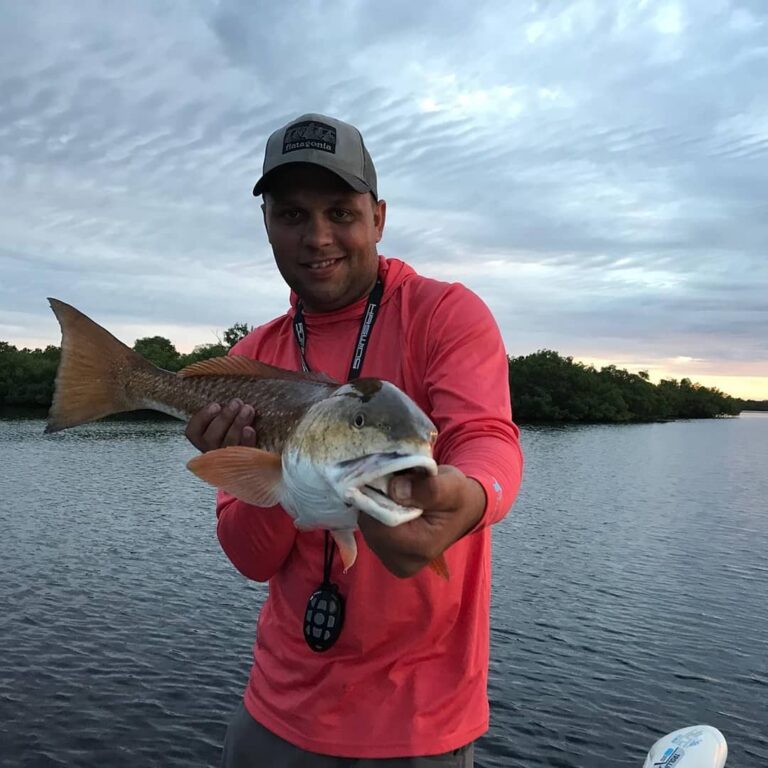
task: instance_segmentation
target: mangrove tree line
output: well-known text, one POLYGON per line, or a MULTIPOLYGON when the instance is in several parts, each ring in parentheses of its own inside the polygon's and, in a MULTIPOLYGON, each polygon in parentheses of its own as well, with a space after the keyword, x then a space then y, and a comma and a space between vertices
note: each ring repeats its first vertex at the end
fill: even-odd
MULTIPOLYGON (((654 385, 645 372, 631 373, 612 365, 597 369, 550 350, 540 350, 529 355, 509 358, 509 382, 516 422, 599 422, 612 423, 689 418, 705 418, 737 414, 746 408, 768 411, 768 401, 745 401, 728 396, 717 389, 700 386, 686 378, 663 380, 654 385)), ((59 347, 51 345, 43 349, 20 349, 9 343, 0 341, 0 408, 17 407, 46 407, 50 405, 60 353, 59 347)), ((219 343, 200 345, 187 355, 179 353, 171 341, 161 336, 139 338, 132 348, 157 365, 170 371, 177 371, 193 362, 226 354, 233 344, 249 331, 248 325, 238 323, 225 331, 219 343)))

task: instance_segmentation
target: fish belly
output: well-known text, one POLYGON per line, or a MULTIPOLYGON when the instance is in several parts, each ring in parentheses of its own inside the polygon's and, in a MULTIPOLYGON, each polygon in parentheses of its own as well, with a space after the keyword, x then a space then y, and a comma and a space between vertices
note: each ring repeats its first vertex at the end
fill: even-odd
POLYGON ((330 530, 357 529, 358 510, 346 504, 326 479, 321 469, 311 462, 299 457, 287 461, 284 455, 283 468, 283 506, 293 517, 297 527, 303 530, 325 529, 330 530))

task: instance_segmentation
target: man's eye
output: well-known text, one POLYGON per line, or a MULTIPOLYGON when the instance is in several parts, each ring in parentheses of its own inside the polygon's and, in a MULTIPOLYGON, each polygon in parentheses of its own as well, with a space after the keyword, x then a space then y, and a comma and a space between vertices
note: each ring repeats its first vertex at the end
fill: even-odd
POLYGON ((351 210, 337 208, 332 210, 332 216, 335 220, 340 221, 347 221, 351 220, 352 216, 351 210))
POLYGON ((300 217, 300 211, 296 209, 286 209, 279 212, 278 217, 285 221, 297 221, 300 217))

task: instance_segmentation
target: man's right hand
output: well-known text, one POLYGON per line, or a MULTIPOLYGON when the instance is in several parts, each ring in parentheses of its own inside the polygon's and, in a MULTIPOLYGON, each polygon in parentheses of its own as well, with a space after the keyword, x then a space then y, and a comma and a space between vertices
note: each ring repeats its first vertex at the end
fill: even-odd
POLYGON ((236 398, 223 407, 217 403, 212 403, 198 411, 190 420, 185 431, 186 436, 192 444, 202 452, 230 446, 240 445, 255 447, 256 433, 252 425, 255 413, 253 407, 236 398))

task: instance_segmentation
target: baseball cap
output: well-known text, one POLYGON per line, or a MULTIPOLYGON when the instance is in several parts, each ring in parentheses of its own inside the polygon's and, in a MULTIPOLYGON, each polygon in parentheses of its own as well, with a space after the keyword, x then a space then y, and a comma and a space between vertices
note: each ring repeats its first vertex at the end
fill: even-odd
POLYGON ((378 199, 376 171, 359 130, 346 122, 319 114, 309 113, 300 116, 272 133, 267 141, 261 178, 257 182, 253 190, 254 197, 260 195, 265 191, 269 174, 279 167, 293 163, 308 163, 320 166, 334 173, 359 193, 370 192, 378 199))

